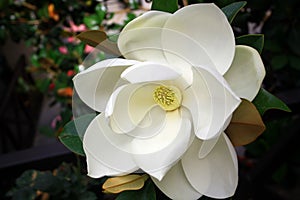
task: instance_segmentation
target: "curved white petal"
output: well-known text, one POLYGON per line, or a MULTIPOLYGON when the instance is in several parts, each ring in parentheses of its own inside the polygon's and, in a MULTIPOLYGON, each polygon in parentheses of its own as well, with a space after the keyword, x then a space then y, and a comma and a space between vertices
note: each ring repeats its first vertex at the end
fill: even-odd
POLYGON ((86 154, 88 163, 89 173, 94 176, 104 175, 110 175, 118 172, 129 173, 133 172, 138 169, 138 168, 132 158, 132 155, 127 152, 121 150, 114 145, 106 138, 104 134, 115 134, 108 126, 104 114, 98 114, 89 125, 85 133, 83 140, 83 146, 86 154), (99 167, 95 165, 100 164, 99 167), (105 174, 109 172, 111 174, 105 174), (99 171, 104 170, 106 171, 99 171))
MULTIPOLYGON (((194 138, 194 134, 192 134, 191 127, 191 123, 190 119, 182 115, 186 114, 182 113, 181 116, 176 117, 172 123, 168 123, 161 132, 160 134, 164 134, 163 132, 167 133, 166 134, 163 139, 159 136, 155 136, 156 138, 151 139, 153 144, 154 143, 161 143, 160 139, 171 140, 172 142, 164 148, 158 151, 151 153, 152 154, 135 155, 134 159, 138 166, 144 171, 150 175, 160 180, 161 180, 169 169, 179 160, 189 147, 194 138), (152 139, 158 140, 156 142, 152 139)), ((169 116, 174 118, 174 114, 170 115, 167 114, 167 121, 169 116)))
POLYGON ((265 76, 265 70, 264 65, 261 58, 259 54, 256 50, 251 47, 242 45, 236 46, 235 56, 232 64, 230 68, 226 73, 224 77, 227 81, 235 93, 241 98, 248 99, 246 100, 252 101, 257 94, 262 84, 262 82, 265 76))
POLYGON ((85 103, 90 107, 96 111, 103 112, 105 109, 106 104, 109 98, 115 87, 118 83, 121 74, 127 67, 138 63, 138 61, 120 59, 110 59, 99 62, 95 64, 86 70, 76 75, 73 79, 74 87, 80 98, 85 103))
POLYGON ((94 158, 93 154, 90 153, 86 150, 85 149, 86 157, 87 166, 88 176, 89 176, 93 178, 100 178, 104 176, 117 176, 124 175, 124 172, 120 171, 118 171, 115 169, 109 167, 101 162, 102 161, 95 158, 94 158))
POLYGON ((163 50, 161 44, 161 32, 165 22, 171 15, 171 14, 165 12, 155 11, 149 11, 140 16, 132 21, 126 25, 122 31, 119 36, 118 43, 119 48, 123 56, 128 59, 132 59, 142 61, 151 61, 166 64, 164 55, 163 54, 163 50))
MULTIPOLYGON (((181 127, 181 116, 177 110, 170 112, 166 112, 158 106, 152 108, 146 116, 150 122, 144 126, 137 126, 137 128, 128 133, 124 134, 112 134, 109 132, 104 132, 106 138, 114 145, 121 150, 136 155, 147 155, 164 150, 165 148, 170 147, 179 135, 178 131, 181 127)), ((185 135, 189 138, 189 132, 185 135)))
POLYGON ((108 102, 105 112, 105 117, 109 118, 110 124, 112 128, 115 132, 122 133, 127 133, 135 129, 144 118, 146 114, 151 110, 151 108, 157 105, 153 98, 153 92, 158 85, 158 84, 149 83, 145 84, 132 84, 124 85, 116 89, 111 96, 108 102))
MULTIPOLYGON (((234 35, 231 27, 225 15, 216 5, 212 4, 195 4, 188 6, 184 7, 173 14, 165 23, 164 28, 173 30, 185 35, 187 35, 192 38, 204 49, 215 65, 220 74, 224 74, 229 68, 234 57, 235 43, 234 35)), ((192 48, 187 52, 195 57, 196 60, 199 55, 199 53, 192 48)), ((179 42, 181 44, 179 41, 173 41, 173 43, 179 42)), ((167 40, 169 38, 165 37, 163 38, 167 40)), ((169 43, 172 41, 171 39, 167 42, 169 43)), ((182 48, 179 45, 178 48, 182 48)))
MULTIPOLYGON (((199 158, 201 159, 207 156, 214 147, 218 141, 220 136, 216 137, 215 137, 209 140, 204 140, 203 139, 202 144, 199 151, 199 158)), ((224 124, 222 129, 220 130, 225 130, 228 126, 231 120, 232 116, 233 115, 231 115, 224 124)))
POLYGON ((193 200, 199 199, 202 195, 194 189, 191 185, 187 180, 182 168, 181 162, 179 162, 171 168, 161 181, 160 181, 155 178, 151 177, 156 186, 165 194, 170 198, 176 200, 180 200, 184 199, 193 200))
POLYGON ((168 80, 177 79, 181 74, 170 67, 169 66, 156 63, 152 62, 141 62, 126 69, 121 75, 122 78, 130 82, 131 83, 135 83, 148 82, 153 81, 151 82, 157 81, 168 80))
POLYGON ((234 148, 227 137, 224 133, 220 136, 219 140, 213 149, 207 156, 202 159, 198 159, 198 150, 202 143, 201 140, 196 139, 182 159, 182 163, 184 172, 188 180, 193 187, 200 193, 206 196, 214 198, 225 198, 229 197, 233 195, 236 189, 238 181, 238 172, 237 157, 234 148))
POLYGON ((193 68, 194 76, 193 83, 191 87, 187 89, 183 92, 183 100, 182 105, 189 109, 193 118, 193 123, 196 136, 201 139, 205 140, 209 140, 217 136, 225 129, 224 125, 235 109, 237 108, 241 101, 231 90, 224 79, 219 73, 211 71, 212 70, 201 68, 193 68))

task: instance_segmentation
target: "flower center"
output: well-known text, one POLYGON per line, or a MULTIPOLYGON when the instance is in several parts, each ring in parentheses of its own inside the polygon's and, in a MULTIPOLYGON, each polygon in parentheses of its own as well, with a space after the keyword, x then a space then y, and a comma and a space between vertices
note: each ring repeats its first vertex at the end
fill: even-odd
POLYGON ((182 99, 181 93, 179 89, 175 87, 169 87, 161 85, 161 86, 156 87, 153 93, 153 98, 155 102, 165 110, 167 111, 171 111, 175 110, 180 107, 182 99))

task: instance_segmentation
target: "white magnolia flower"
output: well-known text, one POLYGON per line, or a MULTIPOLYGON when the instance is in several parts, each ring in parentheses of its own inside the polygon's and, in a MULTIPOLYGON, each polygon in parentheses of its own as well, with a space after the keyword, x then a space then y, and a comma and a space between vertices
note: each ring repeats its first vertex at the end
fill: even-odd
POLYGON ((242 97, 252 102, 260 87, 265 73, 263 64, 258 53, 250 47, 244 46, 235 46, 235 40, 231 27, 222 11, 213 4, 198 4, 185 7, 172 14, 158 11, 150 11, 137 18, 128 24, 121 33, 118 40, 118 46, 121 53, 126 59, 119 58, 106 60, 99 62, 77 75, 74 79, 74 86, 79 96, 87 105, 100 113, 89 125, 84 135, 83 144, 87 159, 89 177, 96 177, 121 175, 134 172, 139 169, 149 174, 157 186, 172 199, 196 199, 203 195, 218 198, 225 198, 233 195, 238 181, 238 170, 236 154, 232 145, 224 131, 230 121, 232 113, 239 106, 242 97))

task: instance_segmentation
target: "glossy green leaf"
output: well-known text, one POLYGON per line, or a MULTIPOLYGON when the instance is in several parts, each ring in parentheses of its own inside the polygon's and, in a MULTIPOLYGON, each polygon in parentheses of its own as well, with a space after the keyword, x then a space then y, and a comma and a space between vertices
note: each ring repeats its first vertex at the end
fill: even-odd
POLYGON ((152 10, 157 10, 166 12, 173 13, 178 10, 178 0, 153 0, 152 3, 151 11, 152 10))
POLYGON ((82 144, 82 140, 79 135, 83 135, 89 124, 94 118, 97 114, 88 114, 83 116, 82 116, 71 121, 65 125, 63 130, 59 136, 60 141, 70 150, 75 153, 84 156, 84 152, 82 144))
POLYGON ((95 11, 98 17, 98 20, 97 20, 99 24, 97 25, 101 25, 103 20, 104 20, 106 13, 105 9, 106 9, 104 5, 103 4, 99 4, 95 7, 95 11))
POLYGON ((247 3, 246 1, 243 1, 239 2, 235 2, 226 6, 222 8, 222 10, 226 16, 229 22, 232 23, 233 20, 237 14, 247 3))
POLYGON ((261 88, 258 94, 252 103, 254 104, 261 115, 263 115, 267 110, 272 109, 277 109, 288 112, 292 112, 291 111, 287 105, 279 99, 267 91, 265 89, 261 88))
POLYGON ((98 30, 90 30, 81 33, 77 35, 77 38, 84 42, 85 43, 93 47, 95 47, 108 38, 105 32, 98 30))
POLYGON ((102 21, 97 14, 91 14, 93 15, 85 16, 83 20, 83 21, 86 26, 91 29, 93 29, 97 26, 101 26, 100 25, 102 21))
POLYGON ((264 35, 262 34, 250 34, 248 35, 244 35, 236 38, 236 44, 239 45, 245 45, 250 46, 254 48, 261 54, 262 51, 264 46, 264 35))
POLYGON ((156 200, 156 196, 155 189, 153 182, 152 183, 151 179, 148 179, 145 183, 144 187, 140 190, 136 191, 125 191, 119 194, 116 200, 130 200, 134 199, 145 200, 156 200))

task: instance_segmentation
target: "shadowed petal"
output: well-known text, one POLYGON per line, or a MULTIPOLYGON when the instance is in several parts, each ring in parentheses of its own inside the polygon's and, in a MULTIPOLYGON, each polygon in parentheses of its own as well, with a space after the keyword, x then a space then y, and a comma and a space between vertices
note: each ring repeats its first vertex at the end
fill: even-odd
POLYGON ((259 54, 256 50, 251 47, 240 45, 236 47, 236 51, 234 59, 232 64, 230 68, 224 76, 230 86, 237 95, 241 98, 247 99, 249 101, 253 100, 257 94, 262 84, 262 82, 265 76, 265 70, 264 65, 259 54))

